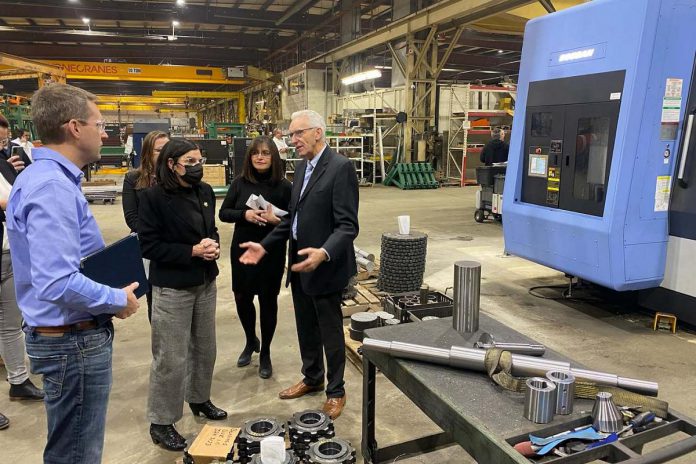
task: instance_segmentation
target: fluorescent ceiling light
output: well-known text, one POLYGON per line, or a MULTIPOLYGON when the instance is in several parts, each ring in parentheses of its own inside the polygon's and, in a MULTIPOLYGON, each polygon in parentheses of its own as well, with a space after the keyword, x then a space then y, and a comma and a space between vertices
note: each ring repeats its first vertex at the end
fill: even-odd
POLYGON ((185 4, 185 0, 176 0, 176 5, 179 6, 184 6, 185 4))
POLYGON ((381 77, 382 73, 379 69, 373 69, 351 75, 341 79, 342 85, 350 85, 367 80, 375 79, 381 77))

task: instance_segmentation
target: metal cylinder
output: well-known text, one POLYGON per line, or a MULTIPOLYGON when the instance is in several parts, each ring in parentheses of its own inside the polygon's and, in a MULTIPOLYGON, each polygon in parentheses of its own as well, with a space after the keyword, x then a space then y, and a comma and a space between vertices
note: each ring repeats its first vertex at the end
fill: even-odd
POLYGON ((453 297, 454 301, 453 316, 453 328, 460 333, 472 333, 478 331, 479 325, 480 294, 481 264, 474 261, 457 261, 454 265, 454 284, 453 297))
POLYGON ((369 261, 373 261, 373 263, 375 259, 375 255, 366 251, 363 250, 355 246, 354 247, 354 251, 356 256, 360 256, 364 258, 369 261))
POLYGON ((547 379, 540 377, 533 377, 526 380, 526 384, 524 410, 524 417, 533 422, 543 424, 551 422, 554 416, 556 397, 556 387, 554 383, 547 379))
POLYGON ((572 413, 574 404, 575 386, 575 379, 573 375, 568 372, 560 371, 548 371, 546 377, 556 385, 556 395, 555 414, 567 415, 572 413))
POLYGON ((375 263, 361 256, 356 256, 356 261, 359 266, 365 269, 370 272, 374 270, 375 266, 375 263))
POLYGON ((427 304, 430 291, 429 286, 425 284, 424 284, 422 285, 421 285, 419 294, 420 296, 420 304, 427 304))

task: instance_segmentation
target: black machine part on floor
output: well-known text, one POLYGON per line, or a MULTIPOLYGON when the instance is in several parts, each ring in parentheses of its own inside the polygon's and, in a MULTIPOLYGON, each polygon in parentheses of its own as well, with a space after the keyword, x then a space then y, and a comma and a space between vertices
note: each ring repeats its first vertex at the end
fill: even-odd
POLYGON ((268 417, 262 417, 246 421, 241 429, 236 441, 240 463, 247 464, 251 461, 253 455, 260 453, 260 444, 263 439, 268 437, 275 436, 285 437, 285 424, 274 418, 268 417))
POLYGON ((291 447, 298 459, 302 460, 306 460, 308 451, 311 445, 321 440, 331 439, 335 437, 335 433, 333 420, 321 410, 305 410, 294 414, 288 425, 288 430, 291 447))
MULTIPOLYGON (((286 450, 285 459, 281 464, 295 464, 300 462, 293 452, 292 450, 286 450)), ((264 464, 261 458, 261 453, 252 456, 250 463, 253 464, 264 464)))
POLYGON ((307 464, 352 464, 356 463, 356 451, 347 440, 333 438, 335 439, 321 440, 311 445, 307 455, 307 464))

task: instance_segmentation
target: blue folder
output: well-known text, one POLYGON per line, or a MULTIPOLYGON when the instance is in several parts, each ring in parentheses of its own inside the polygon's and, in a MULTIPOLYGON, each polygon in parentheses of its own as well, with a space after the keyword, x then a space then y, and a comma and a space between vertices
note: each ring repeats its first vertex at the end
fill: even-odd
POLYGON ((141 251, 137 234, 133 233, 128 236, 92 254, 81 259, 80 266, 80 272, 87 277, 99 283, 115 288, 122 288, 137 281, 139 286, 134 293, 139 298, 147 293, 149 286, 143 264, 141 251))

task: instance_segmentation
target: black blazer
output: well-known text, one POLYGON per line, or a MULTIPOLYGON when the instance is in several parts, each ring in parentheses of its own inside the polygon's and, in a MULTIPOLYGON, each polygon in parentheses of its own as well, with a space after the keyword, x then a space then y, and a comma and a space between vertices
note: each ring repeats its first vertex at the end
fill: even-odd
POLYGON ((136 189, 136 185, 138 178, 138 170, 132 170, 125 174, 123 185, 122 196, 122 204, 125 220, 132 233, 133 232, 137 232, 139 203, 141 194, 144 189, 136 189))
MULTIPOLYGON (((276 241, 292 239, 292 220, 298 213, 297 242, 292 241, 289 250, 289 264, 298 262, 297 251, 306 247, 324 248, 330 256, 330 261, 326 261, 319 265, 315 271, 308 273, 300 273, 302 289, 307 295, 321 295, 343 290, 347 285, 349 280, 356 272, 356 266, 353 243, 359 232, 358 217, 358 207, 359 197, 357 175, 352 162, 347 158, 337 154, 327 147, 322 154, 301 199, 300 193, 304 178, 307 160, 303 160, 297 163, 288 214, 274 230, 260 243, 268 250, 276 241)), ((287 286, 290 279, 290 271, 288 266, 287 286)))
POLYGON ((215 222, 215 196, 212 189, 208 184, 202 182, 193 189, 198 192, 199 202, 204 220, 205 233, 204 234, 191 224, 182 213, 186 206, 181 189, 170 193, 159 185, 143 190, 140 197, 137 229, 144 258, 151 259, 149 280, 152 285, 178 289, 200 285, 214 280, 218 273, 216 261, 206 261, 201 258, 191 256, 193 247, 206 237, 219 242, 219 237, 215 222))

